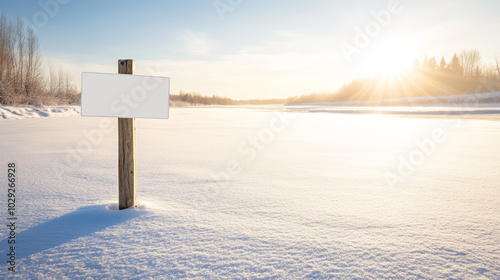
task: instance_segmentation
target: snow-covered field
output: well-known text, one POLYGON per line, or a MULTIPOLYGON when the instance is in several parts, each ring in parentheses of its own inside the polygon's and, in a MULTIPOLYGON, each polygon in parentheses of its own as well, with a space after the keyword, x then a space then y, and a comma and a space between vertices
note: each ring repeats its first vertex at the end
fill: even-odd
POLYGON ((331 279, 500 279, 500 122, 497 114, 451 115, 443 117, 441 112, 421 118, 380 114, 333 114, 326 112, 311 113, 307 110, 280 111, 279 106, 257 108, 172 108, 169 120, 137 120, 138 196, 140 208, 117 211, 117 142, 116 119, 98 118, 83 118, 79 116, 0 120, 0 131, 2 224, 0 248, 1 262, 0 278, 16 277, 20 279, 204 279, 287 279, 308 278, 331 279), (17 257, 15 274, 7 271, 7 165, 15 161, 17 176, 17 257))

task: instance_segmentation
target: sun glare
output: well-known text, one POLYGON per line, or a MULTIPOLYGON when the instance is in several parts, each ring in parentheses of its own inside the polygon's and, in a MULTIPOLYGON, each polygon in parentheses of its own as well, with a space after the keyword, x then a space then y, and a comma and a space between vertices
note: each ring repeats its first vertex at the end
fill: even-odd
POLYGON ((360 77, 383 74, 381 75, 397 75, 403 70, 407 69, 412 64, 413 60, 410 49, 411 47, 399 41, 393 40, 381 40, 383 41, 374 42, 371 46, 367 48, 361 61, 359 67, 360 67, 359 72, 360 77))

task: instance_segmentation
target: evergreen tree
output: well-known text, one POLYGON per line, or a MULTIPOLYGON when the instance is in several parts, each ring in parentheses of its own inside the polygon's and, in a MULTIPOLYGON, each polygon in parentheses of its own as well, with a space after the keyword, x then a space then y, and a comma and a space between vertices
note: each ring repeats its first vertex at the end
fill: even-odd
POLYGON ((419 70, 421 69, 421 65, 419 60, 417 59, 419 58, 415 58, 412 66, 413 68, 413 70, 419 70))
POLYGON ((422 63, 422 67, 423 69, 427 69, 428 68, 428 64, 429 64, 427 56, 425 56, 422 63))
POLYGON ((454 54, 447 66, 448 73, 449 73, 455 76, 462 76, 463 74, 463 69, 461 65, 459 56, 455 53, 454 54))
POLYGON ((436 59, 434 58, 436 57, 433 57, 429 58, 427 68, 430 72, 431 71, 436 70, 438 68, 436 59))
POLYGON ((446 62, 444 57, 442 57, 439 67, 439 70, 443 72, 446 70, 447 63, 446 62))

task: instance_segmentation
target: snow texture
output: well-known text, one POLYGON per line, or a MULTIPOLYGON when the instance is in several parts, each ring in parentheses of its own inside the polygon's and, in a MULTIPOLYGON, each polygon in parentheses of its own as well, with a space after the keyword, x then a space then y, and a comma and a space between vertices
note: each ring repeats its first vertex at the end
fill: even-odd
POLYGON ((63 116, 80 115, 80 106, 45 106, 41 104, 34 105, 28 106, 8 106, 0 104, 0 119, 18 119, 33 118, 55 116, 63 116))
MULTIPOLYGON (((73 116, 0 121, 1 182, 6 182, 7 163, 15 162, 17 166, 18 239, 16 273, 8 273, 6 263, 6 226, 1 227, 0 249, 1 261, 0 278, 11 279, 312 279, 500 279, 500 124, 498 115, 451 116, 399 117, 380 114, 344 114, 289 112, 268 106, 259 108, 172 108, 169 120, 137 120, 138 196, 140 208, 117 211, 117 144, 116 119, 73 116)), ((28 114, 21 107, 14 113, 5 105, 2 110, 21 115, 28 114)), ((7 223, 5 202, 0 219, 7 223)), ((6 201, 6 183, 2 183, 4 191, 0 195, 6 201)))

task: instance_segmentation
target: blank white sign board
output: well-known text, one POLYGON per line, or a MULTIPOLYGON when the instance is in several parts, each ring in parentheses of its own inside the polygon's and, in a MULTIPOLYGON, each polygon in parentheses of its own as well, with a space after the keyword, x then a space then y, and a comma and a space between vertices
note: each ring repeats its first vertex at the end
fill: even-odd
POLYGON ((129 118, 150 118, 167 119, 169 116, 169 93, 170 79, 167 77, 159 77, 121 74, 82 73, 82 85, 81 116, 88 116, 112 117, 129 118))

